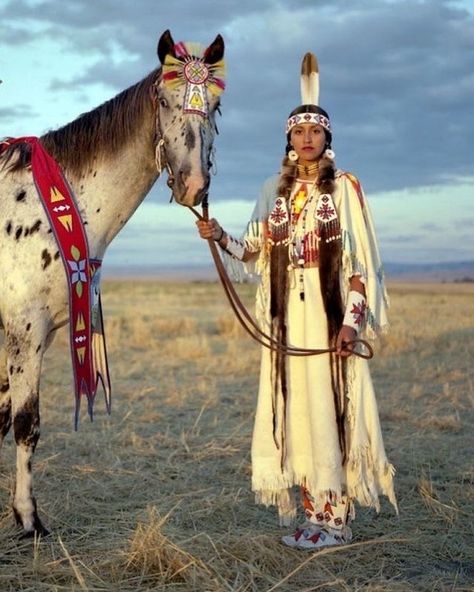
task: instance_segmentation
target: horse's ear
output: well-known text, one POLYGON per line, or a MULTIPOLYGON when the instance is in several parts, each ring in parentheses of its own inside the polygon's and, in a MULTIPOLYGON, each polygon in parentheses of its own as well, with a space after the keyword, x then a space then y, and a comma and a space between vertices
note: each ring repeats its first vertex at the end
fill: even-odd
POLYGON ((158 43, 157 50, 158 56, 160 60, 161 64, 164 64, 165 59, 168 54, 174 55, 174 46, 175 44, 173 39, 169 30, 166 30, 161 36, 158 43))
POLYGON ((206 50, 204 54, 204 60, 206 63, 211 65, 214 64, 222 59, 224 54, 224 41, 221 35, 219 33, 213 42, 206 50))

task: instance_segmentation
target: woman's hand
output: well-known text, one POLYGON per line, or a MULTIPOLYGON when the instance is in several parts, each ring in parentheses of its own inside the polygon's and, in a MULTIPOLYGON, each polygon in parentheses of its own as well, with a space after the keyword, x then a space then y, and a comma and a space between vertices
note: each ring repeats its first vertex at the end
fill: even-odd
POLYGON ((343 325, 340 330, 337 338, 336 345, 337 349, 336 354, 344 357, 348 357, 352 355, 352 347, 350 344, 346 349, 342 347, 346 344, 356 339, 357 337, 357 333, 355 329, 346 325, 343 325))
POLYGON ((200 220, 199 219, 196 223, 200 237, 207 240, 210 239, 217 241, 221 240, 225 234, 222 227, 221 227, 216 219, 213 218, 208 221, 200 220))

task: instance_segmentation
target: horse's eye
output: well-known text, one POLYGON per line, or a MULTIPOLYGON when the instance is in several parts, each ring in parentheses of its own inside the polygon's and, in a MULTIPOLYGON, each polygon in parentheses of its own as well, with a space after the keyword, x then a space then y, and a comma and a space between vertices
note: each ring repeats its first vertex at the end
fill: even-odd
POLYGON ((160 105, 161 107, 166 108, 168 107, 168 103, 166 99, 162 97, 159 99, 160 105))

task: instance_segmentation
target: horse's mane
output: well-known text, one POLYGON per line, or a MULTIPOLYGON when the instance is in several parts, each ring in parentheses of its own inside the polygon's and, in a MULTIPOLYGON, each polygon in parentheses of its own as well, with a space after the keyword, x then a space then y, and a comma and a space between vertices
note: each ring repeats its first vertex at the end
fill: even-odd
MULTIPOLYGON (((150 89, 160 75, 160 69, 156 69, 139 82, 121 92, 116 96, 90 111, 81 115, 73 121, 56 130, 50 131, 40 137, 41 142, 50 155, 64 168, 78 176, 98 158, 118 150, 139 131, 140 124, 144 117, 151 114, 154 108, 151 100, 150 89)), ((22 169, 30 164, 31 156, 30 146, 26 143, 13 145, 4 152, 4 165, 11 163, 9 168, 12 172, 22 169)), ((150 134, 154 134, 154 129, 150 129, 150 134)))

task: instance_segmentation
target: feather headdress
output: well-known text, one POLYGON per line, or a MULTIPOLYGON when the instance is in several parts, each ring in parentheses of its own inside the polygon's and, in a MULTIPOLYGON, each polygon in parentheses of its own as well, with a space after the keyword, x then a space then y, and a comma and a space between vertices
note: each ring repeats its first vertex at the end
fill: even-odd
POLYGON ((319 72, 317 60, 314 54, 309 52, 304 55, 301 67, 301 92, 302 104, 307 104, 318 105, 319 101, 319 72))
POLYGON ((315 55, 308 51, 305 55, 302 61, 300 82, 302 106, 312 106, 312 108, 289 117, 286 128, 287 134, 296 125, 304 123, 308 123, 319 124, 329 132, 331 132, 331 127, 328 114, 319 106, 319 92, 320 88, 319 81, 319 72, 318 63, 315 55))

